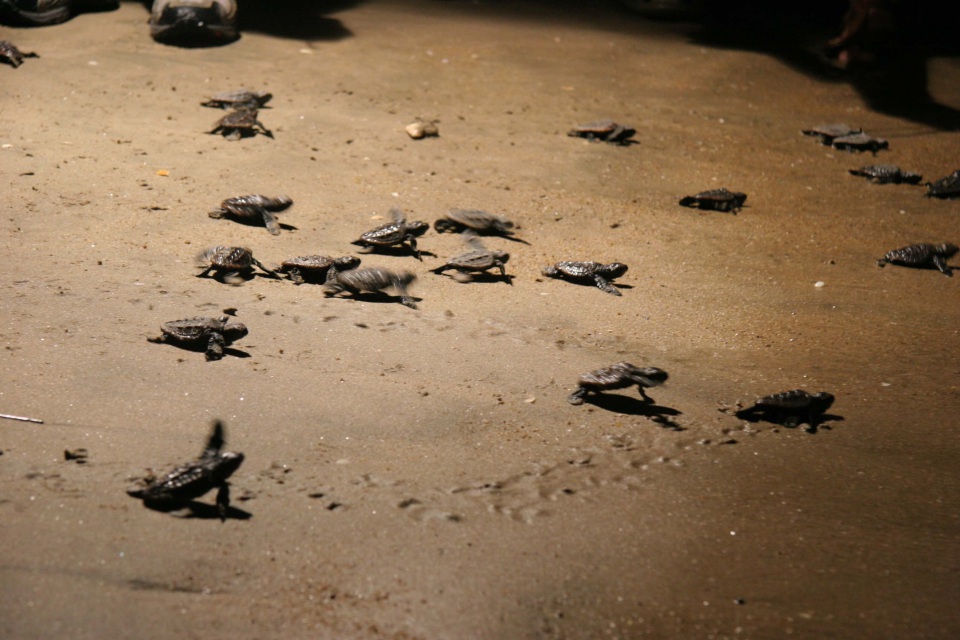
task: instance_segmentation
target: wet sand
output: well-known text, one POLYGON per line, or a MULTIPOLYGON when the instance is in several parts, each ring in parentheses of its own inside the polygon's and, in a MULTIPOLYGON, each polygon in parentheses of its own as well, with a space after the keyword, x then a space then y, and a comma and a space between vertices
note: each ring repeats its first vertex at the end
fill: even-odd
MULTIPOLYGON (((784 638, 952 638, 960 634, 957 419, 960 402, 960 280, 931 271, 875 266, 883 252, 915 242, 960 242, 958 203, 923 198, 923 187, 871 185, 846 170, 881 160, 937 178, 959 168, 960 134, 873 112, 849 85, 812 78, 771 55, 699 45, 690 26, 646 22, 614 7, 568 16, 538 7, 416 1, 362 3, 326 14, 315 31, 305 19, 296 39, 250 30, 226 48, 183 50, 153 43, 138 3, 39 30, 0 28, 0 36, 42 57, 0 69, 0 171, 4 192, 0 412, 43 418, 45 424, 1 423, 0 636, 7 638, 784 638), (296 255, 358 253, 349 241, 381 222, 393 206, 430 223, 451 208, 482 208, 514 218, 525 244, 489 237, 487 246, 509 252, 511 281, 462 282, 427 271, 463 249, 459 237, 429 232, 419 240, 425 260, 402 255, 363 255, 364 265, 413 270, 418 310, 370 299, 326 299, 320 287, 255 277, 237 287, 194 277, 193 256, 212 244, 244 245, 269 266, 296 255), (227 447, 247 455, 232 481, 234 510, 223 524, 212 507, 174 515, 149 510, 123 492, 150 470, 160 473, 199 454, 214 417, 227 422, 227 447), (799 387, 836 394, 831 418, 815 433, 740 420, 720 410, 761 395, 799 387), (223 361, 148 341, 162 322, 232 309, 251 331, 223 361), (622 360, 669 371, 668 385, 650 390, 653 409, 628 390, 576 408, 565 401, 581 373, 622 360), (243 86, 272 91, 275 97, 260 119, 275 134, 233 142, 206 133, 223 113, 198 105, 209 94, 243 86), (249 193, 292 196, 281 234, 206 216, 224 198, 249 193), (626 262, 621 297, 540 276, 547 263, 573 259, 626 262), (838 120, 891 141, 878 158, 835 151, 799 134, 801 128, 838 120), (571 125, 603 117, 633 125, 638 144, 620 147, 568 138, 571 125), (750 195, 737 216, 679 208, 681 196, 721 185, 750 195), (417 117, 439 120, 440 138, 413 141, 402 128, 417 117), (64 449, 87 448, 87 464, 64 461, 64 449)), ((931 92, 944 105, 960 108, 960 63, 930 60, 931 92)))

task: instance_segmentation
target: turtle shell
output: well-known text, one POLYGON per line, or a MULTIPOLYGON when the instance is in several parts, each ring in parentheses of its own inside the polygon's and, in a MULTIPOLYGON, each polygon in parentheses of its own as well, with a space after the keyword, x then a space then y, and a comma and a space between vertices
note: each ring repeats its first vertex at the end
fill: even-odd
POLYGON ((206 317, 197 317, 172 321, 164 323, 160 328, 164 334, 183 342, 195 342, 204 339, 210 331, 222 332, 230 319, 226 315, 218 318, 206 317))
POLYGON ((592 261, 583 261, 579 262, 569 261, 563 261, 555 264, 554 268, 566 276, 574 278, 591 278, 603 265, 600 263, 592 261))
POLYGON ((437 220, 434 226, 438 232, 457 231, 458 227, 470 229, 479 232, 485 232, 510 233, 509 229, 514 228, 514 223, 502 216, 492 214, 482 210, 472 209, 456 209, 448 212, 445 219, 437 220))
POLYGON ((837 137, 832 140, 832 146, 837 149, 851 151, 860 151, 869 150, 874 152, 888 148, 889 144, 886 140, 873 137, 863 132, 859 132, 853 134, 837 137))
POLYGON ((783 392, 763 397, 757 400, 755 406, 758 407, 769 407, 779 409, 805 409, 815 405, 823 405, 824 411, 833 401, 835 397, 831 394, 823 392, 815 394, 811 394, 801 389, 796 389, 789 391, 783 392))
POLYGON ((947 199, 960 198, 960 169, 932 183, 927 183, 928 191, 926 196, 947 199))
POLYGON ((242 107, 259 108, 264 106, 272 98, 272 94, 268 92, 244 90, 240 90, 221 92, 209 97, 202 105, 217 108, 235 108, 242 107))
POLYGON ((250 249, 243 247, 217 246, 206 250, 197 256, 197 260, 198 266, 212 266, 224 269, 243 270, 252 268, 253 262, 253 255, 250 249))
POLYGON ((835 138, 861 133, 861 129, 854 129, 845 124, 822 124, 809 129, 801 131, 804 135, 818 137, 823 145, 830 145, 835 138))

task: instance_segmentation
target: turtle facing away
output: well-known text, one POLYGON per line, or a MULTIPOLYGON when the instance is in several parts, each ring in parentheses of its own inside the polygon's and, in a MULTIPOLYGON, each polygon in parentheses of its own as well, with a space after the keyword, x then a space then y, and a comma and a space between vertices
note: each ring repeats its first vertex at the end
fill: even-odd
POLYGON ((461 234, 465 243, 472 249, 450 259, 443 265, 430 271, 440 274, 449 269, 454 269, 462 273, 481 273, 493 268, 499 269, 501 275, 510 285, 512 282, 505 272, 505 264, 509 259, 509 254, 502 251, 492 251, 486 248, 480 239, 471 231, 466 231, 461 234))
POLYGON ((0 40, 0 61, 6 62, 15 68, 19 67, 23 62, 24 58, 39 58, 38 54, 31 52, 23 52, 11 42, 4 40, 0 40))
POLYGON ((739 192, 732 192, 724 188, 706 191, 682 198, 679 202, 681 206, 711 210, 736 213, 743 205, 747 198, 746 194, 739 192))
POLYGON ((192 501, 217 488, 216 504, 221 521, 225 521, 229 506, 229 478, 241 465, 244 460, 244 453, 222 451, 225 443, 223 423, 218 420, 214 422, 212 430, 201 456, 196 460, 177 467, 161 477, 153 479, 142 488, 127 490, 128 495, 142 500, 145 506, 156 510, 169 511, 185 507, 192 501))
POLYGON ((944 199, 953 199, 960 198, 960 169, 950 174, 931 183, 926 183, 928 190, 925 197, 934 197, 944 199))
POLYGON ((403 213, 400 209, 394 208, 389 211, 393 218, 393 222, 382 225, 364 233, 356 240, 351 243, 355 245, 371 247, 373 249, 385 247, 407 246, 418 260, 422 259, 418 250, 416 238, 424 234, 429 228, 429 224, 421 221, 407 222, 403 213))
POLYGON ((924 268, 936 268, 947 276, 952 276, 952 271, 945 261, 954 256, 960 249, 955 245, 948 243, 936 245, 925 243, 919 243, 890 251, 877 261, 878 267, 883 267, 888 263, 904 266, 924 268))
POLYGON ((559 278, 578 283, 592 283, 602 290, 613 295, 620 296, 622 295, 609 281, 621 276, 628 270, 628 266, 618 262, 607 264, 590 261, 577 262, 573 261, 561 261, 550 267, 546 267, 542 272, 545 277, 559 278))
POLYGON ((434 228, 438 233, 450 232, 455 233, 460 233, 469 229, 479 234, 487 234, 509 236, 513 234, 514 223, 502 216, 489 213, 485 211, 473 209, 456 209, 448 212, 445 217, 435 221, 434 228))
POLYGON ((208 213, 209 217, 219 219, 225 217, 247 221, 262 221, 271 235, 280 235, 280 227, 275 214, 288 208, 294 203, 288 196, 280 196, 272 198, 257 194, 224 199, 219 208, 208 213))
POLYGON ((205 250, 196 256, 197 266, 204 268, 196 277, 206 277, 212 270, 215 278, 231 284, 236 284, 240 275, 252 272, 254 266, 258 267, 271 276, 277 277, 276 273, 265 266, 254 257, 251 250, 245 247, 225 246, 217 246, 205 250))
POLYGON ((848 170, 851 175, 868 178, 870 182, 877 184, 919 184, 922 178, 921 174, 903 171, 899 166, 890 164, 881 164, 879 165, 870 165, 854 170, 848 170))
POLYGON ((336 259, 329 256, 315 255, 310 255, 292 258, 284 261, 277 271, 284 273, 297 285, 307 282, 324 282, 329 268, 334 267, 341 272, 356 268, 362 260, 354 256, 346 256, 336 259))
POLYGON ((583 404, 585 397, 591 393, 598 393, 610 390, 627 388, 636 385, 642 398, 648 403, 654 402, 645 393, 644 389, 661 385, 667 380, 668 374, 664 370, 654 367, 638 367, 626 362, 621 362, 611 366, 595 370, 580 376, 577 389, 568 398, 568 402, 575 405, 583 404))
POLYGON ((759 398, 753 406, 737 411, 735 415, 739 418, 752 421, 763 420, 789 427, 795 427, 803 423, 808 424, 811 431, 816 429, 824 414, 834 402, 834 396, 826 392, 820 392, 812 394, 800 389, 796 389, 759 398))
POLYGON ((229 113, 220 119, 209 133, 214 134, 220 133, 228 140, 238 140, 244 137, 255 136, 258 132, 273 139, 273 135, 258 119, 258 110, 250 107, 241 107, 229 113))
POLYGON ((399 295, 399 301, 404 305, 414 309, 418 308, 413 299, 407 292, 407 286, 417 278, 413 273, 406 271, 397 273, 383 268, 377 267, 340 271, 334 265, 328 268, 324 290, 326 296, 334 296, 344 291, 348 292, 354 295, 364 292, 383 294, 384 290, 392 287, 399 295))
POLYGON ((591 141, 602 141, 623 146, 636 142, 630 139, 635 135, 636 130, 617 123, 609 119, 604 119, 578 125, 569 131, 567 136, 584 138, 591 141))
POLYGON ((222 92, 209 97, 206 101, 202 102, 202 106, 225 109, 249 108, 254 109, 263 108, 272 98, 272 93, 261 91, 253 91, 242 89, 240 90, 222 92))
POLYGON ((854 152, 871 151, 875 156, 878 151, 888 148, 889 144, 887 140, 875 138, 863 132, 838 137, 833 139, 832 146, 839 150, 854 152))
POLYGON ((221 316, 217 318, 207 317, 198 317, 167 322, 161 326, 162 334, 154 338, 147 338, 150 343, 169 343, 196 350, 205 349, 207 361, 218 360, 223 357, 223 348, 234 341, 243 338, 248 332, 246 326, 238 322, 230 322, 229 316, 221 316))
POLYGON ((800 131, 805 135, 817 137, 823 145, 829 146, 833 143, 834 139, 855 134, 862 133, 862 129, 854 129, 845 124, 825 124, 823 125, 818 125, 810 129, 800 131))

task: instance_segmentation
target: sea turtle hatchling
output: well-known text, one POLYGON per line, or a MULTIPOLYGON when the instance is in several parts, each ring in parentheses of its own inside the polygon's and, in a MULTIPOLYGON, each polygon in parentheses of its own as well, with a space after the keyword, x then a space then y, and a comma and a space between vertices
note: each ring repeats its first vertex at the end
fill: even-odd
POLYGON ((835 138, 861 133, 862 129, 854 129, 845 124, 825 124, 812 127, 811 129, 801 130, 801 134, 818 138, 822 145, 830 146, 835 138))
POLYGON ((583 138, 592 141, 602 141, 623 146, 630 144, 635 141, 630 140, 636 133, 635 129, 617 123, 609 118, 577 125, 568 132, 567 136, 583 138))
POLYGON ((413 299, 407 292, 407 286, 417 278, 413 273, 406 271, 397 273, 383 268, 377 267, 340 271, 334 265, 328 268, 324 290, 326 296, 334 296, 344 291, 356 295, 362 292, 367 292, 383 294, 384 290, 392 287, 399 295, 399 301, 404 305, 414 309, 418 308, 413 299))
POLYGON ((370 247, 374 250, 378 248, 401 246, 407 246, 418 260, 422 259, 418 250, 416 238, 424 234, 429 228, 429 224, 421 221, 407 222, 404 214, 398 207, 390 210, 393 221, 375 228, 362 234, 358 239, 351 243, 355 245, 370 247))
POLYGON ((621 276, 629 269, 626 264, 616 262, 607 264, 590 261, 561 261, 550 267, 546 267, 542 272, 545 277, 559 278, 578 283, 592 283, 602 290, 612 295, 621 296, 621 294, 609 281, 621 276))
POLYGON ((731 212, 736 213, 743 205, 747 198, 746 194, 739 192, 732 192, 724 188, 700 192, 694 195, 682 198, 679 202, 681 206, 726 212, 731 212))
POLYGON ((960 198, 960 169, 950 174, 931 183, 926 183, 928 190, 925 197, 934 197, 944 199, 953 199, 960 198))
POLYGON ((264 91, 253 91, 243 89, 239 90, 223 92, 212 95, 206 101, 202 102, 202 106, 225 109, 249 108, 256 109, 263 108, 272 98, 272 94, 264 91))
POLYGON ((141 488, 127 490, 128 495, 142 500, 148 508, 164 511, 171 511, 185 507, 192 501, 217 488, 216 504, 221 521, 225 521, 229 508, 229 478, 241 465, 245 454, 223 450, 225 442, 224 425, 219 419, 213 423, 212 430, 201 456, 196 460, 177 467, 164 475, 149 482, 141 488))
POLYGON ((254 108, 241 107, 223 116, 208 133, 213 134, 221 133, 225 139, 233 141, 249 136, 255 136, 258 132, 273 139, 273 135, 258 119, 258 110, 254 108))
POLYGON ((228 316, 221 316, 217 318, 209 317, 197 317, 167 322, 161 326, 162 334, 154 338, 148 338, 149 343, 169 343, 191 349, 206 349, 206 361, 217 360, 223 358, 223 348, 234 341, 243 338, 248 332, 246 326, 238 322, 231 322, 228 316))
POLYGON ((353 256, 346 256, 335 259, 329 256, 315 255, 307 255, 284 260, 277 271, 286 274, 290 280, 299 285, 305 282, 323 282, 330 267, 335 267, 341 272, 356 268, 361 262, 360 258, 353 256))
POLYGON ((513 234, 514 223, 502 216, 475 209, 455 209, 446 213, 445 217, 435 221, 434 228, 438 233, 450 232, 455 233, 460 233, 469 229, 479 234, 487 234, 509 236, 513 234))
POLYGON ((470 231, 466 231, 462 235, 464 242, 472 249, 450 259, 443 265, 430 271, 440 274, 447 270, 454 269, 461 273, 478 273, 485 272, 496 267, 509 285, 513 283, 506 273, 504 264, 509 260, 509 254, 502 251, 492 251, 486 248, 477 235, 470 231))
POLYGON ((224 199, 218 209, 209 212, 209 217, 218 219, 228 217, 243 221, 262 221, 271 235, 280 235, 280 227, 275 214, 288 208, 294 203, 288 196, 280 196, 272 198, 257 194, 224 199))
POLYGON ((921 174, 903 171, 899 166, 890 164, 881 164, 879 165, 870 165, 854 170, 855 169, 848 170, 851 175, 868 178, 870 182, 877 184, 919 184, 922 178, 921 174))
POLYGON ((889 144, 887 140, 875 138, 863 132, 856 133, 839 137, 833 139, 832 145, 835 149, 853 152, 871 151, 875 156, 878 151, 888 148, 889 144))
POLYGON ((883 267, 888 263, 909 267, 928 268, 934 267, 947 276, 952 276, 952 271, 945 261, 951 258, 960 250, 956 245, 948 243, 936 245, 925 243, 919 243, 890 251, 877 261, 878 267, 883 267))
POLYGON ((621 362, 611 366, 595 370, 580 376, 577 389, 568 398, 568 402, 575 405, 583 404, 585 397, 591 393, 598 393, 610 390, 627 388, 636 385, 642 398, 648 403, 654 402, 645 393, 644 389, 662 385, 668 378, 668 374, 664 370, 654 367, 638 367, 626 362, 621 362))
POLYGON ((810 393, 800 389, 796 389, 759 398, 753 406, 740 410, 735 413, 738 418, 755 421, 760 419, 789 427, 795 427, 803 423, 808 424, 811 431, 816 429, 824 414, 834 402, 834 396, 826 392, 810 393))
POLYGON ((24 58, 39 58, 39 55, 33 52, 22 52, 17 46, 10 42, 5 40, 0 40, 0 60, 9 64, 15 68, 19 67, 23 62, 24 58))
POLYGON ((265 266, 254 257, 251 250, 245 247, 227 246, 216 246, 205 250, 196 256, 196 266, 204 268, 196 277, 206 277, 212 271, 215 277, 231 284, 237 284, 240 274, 250 273, 255 265, 271 276, 277 277, 276 273, 265 266))

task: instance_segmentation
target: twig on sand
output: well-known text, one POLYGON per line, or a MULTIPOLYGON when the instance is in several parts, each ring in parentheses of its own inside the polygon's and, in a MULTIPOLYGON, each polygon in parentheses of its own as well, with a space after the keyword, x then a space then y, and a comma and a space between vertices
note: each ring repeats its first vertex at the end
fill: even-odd
POLYGON ((0 418, 15 420, 34 423, 43 424, 44 420, 34 418, 19 416, 8 414, 0 414, 0 418))

